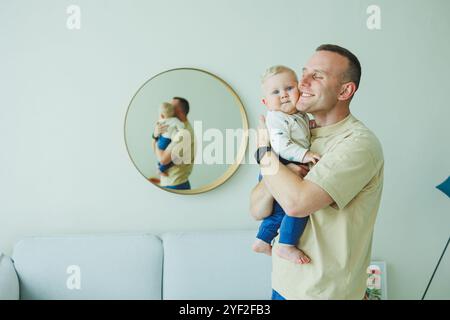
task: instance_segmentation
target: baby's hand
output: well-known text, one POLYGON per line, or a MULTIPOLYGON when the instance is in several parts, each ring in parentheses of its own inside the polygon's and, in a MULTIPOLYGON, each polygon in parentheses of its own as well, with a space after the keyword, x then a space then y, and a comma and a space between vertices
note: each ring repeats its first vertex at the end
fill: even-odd
POLYGON ((311 163, 315 164, 320 160, 321 156, 318 154, 311 151, 307 151, 307 152, 304 157, 302 163, 311 163))

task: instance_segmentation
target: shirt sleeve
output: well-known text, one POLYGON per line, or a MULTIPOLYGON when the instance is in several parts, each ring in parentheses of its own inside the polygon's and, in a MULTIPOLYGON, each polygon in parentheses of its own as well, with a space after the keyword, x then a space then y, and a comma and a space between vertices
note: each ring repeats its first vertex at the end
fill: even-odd
POLYGON ((278 155, 287 160, 300 162, 303 160, 304 156, 308 150, 295 143, 291 138, 291 129, 292 124, 288 121, 287 117, 283 117, 273 112, 267 114, 266 121, 267 128, 268 127, 271 145, 274 150, 278 155))
POLYGON ((318 185, 330 195, 340 209, 342 209, 348 205, 350 201, 356 197, 377 173, 384 163, 380 144, 377 139, 360 137, 358 138, 347 138, 341 142, 332 150, 324 154, 317 164, 310 170, 305 179, 318 185))

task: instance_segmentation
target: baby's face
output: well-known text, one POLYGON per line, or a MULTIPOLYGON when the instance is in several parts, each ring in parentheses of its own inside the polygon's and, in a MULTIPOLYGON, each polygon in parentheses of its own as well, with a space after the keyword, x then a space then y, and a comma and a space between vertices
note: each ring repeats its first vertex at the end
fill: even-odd
POLYGON ((281 111, 288 114, 292 114, 297 112, 296 107, 295 107, 300 95, 298 88, 298 83, 294 75, 289 72, 283 72, 267 78, 263 85, 263 102, 270 111, 281 111))

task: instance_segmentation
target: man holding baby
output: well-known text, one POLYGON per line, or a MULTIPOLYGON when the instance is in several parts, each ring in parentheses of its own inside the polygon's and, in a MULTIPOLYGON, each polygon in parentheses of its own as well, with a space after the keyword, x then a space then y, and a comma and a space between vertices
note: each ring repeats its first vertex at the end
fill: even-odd
POLYGON ((297 111, 313 115, 317 126, 311 130, 311 151, 320 155, 320 159, 309 167, 292 164, 283 165, 270 146, 270 141, 264 118, 260 119, 257 160, 260 164, 262 179, 252 190, 250 210, 253 217, 258 220, 267 219, 271 214, 275 203, 280 205, 288 217, 309 218, 297 246, 297 251, 309 259, 288 259, 279 254, 279 236, 274 240, 273 247, 272 299, 364 299, 367 277, 366 270, 370 263, 373 232, 382 192, 384 160, 381 146, 376 136, 360 121, 350 113, 350 103, 359 85, 361 74, 361 66, 356 56, 346 49, 335 45, 321 45, 302 69, 302 75, 298 82, 299 98, 296 104, 297 111))

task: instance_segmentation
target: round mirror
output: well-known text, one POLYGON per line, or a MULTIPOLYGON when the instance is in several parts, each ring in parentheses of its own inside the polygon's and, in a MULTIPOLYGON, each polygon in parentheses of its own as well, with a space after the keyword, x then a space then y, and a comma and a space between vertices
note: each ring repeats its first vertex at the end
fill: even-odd
POLYGON ((130 157, 136 168, 148 181, 165 190, 181 194, 194 194, 208 191, 224 183, 237 169, 244 156, 248 137, 248 121, 243 105, 238 96, 228 84, 217 76, 202 70, 190 68, 180 68, 166 71, 154 76, 140 87, 130 102, 125 121, 125 142, 130 157))

